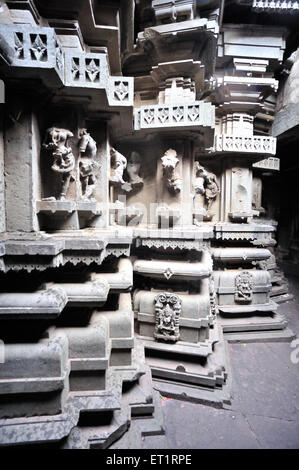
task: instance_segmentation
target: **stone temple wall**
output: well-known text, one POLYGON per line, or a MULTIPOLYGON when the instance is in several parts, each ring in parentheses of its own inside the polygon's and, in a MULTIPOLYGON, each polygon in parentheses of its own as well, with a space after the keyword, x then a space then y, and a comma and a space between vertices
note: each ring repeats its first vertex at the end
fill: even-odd
MULTIPOLYGON (((290 340, 293 336, 277 304, 290 298, 285 278, 276 263, 276 215, 270 180, 275 181, 281 164, 276 152, 279 121, 283 126, 288 118, 279 116, 292 104, 282 91, 287 66, 284 56, 294 29, 287 30, 288 14, 298 15, 295 5, 281 10, 279 0, 274 12, 265 2, 237 1, 152 0, 108 2, 27 0, 0 3, 0 76, 1 80, 0 167, 0 445, 49 445, 61 448, 139 447, 143 435, 164 434, 159 394, 219 405, 230 402, 231 376, 226 341, 290 340), (255 11, 248 24, 248 12, 255 11)), ((295 93, 297 55, 285 87, 295 93)))

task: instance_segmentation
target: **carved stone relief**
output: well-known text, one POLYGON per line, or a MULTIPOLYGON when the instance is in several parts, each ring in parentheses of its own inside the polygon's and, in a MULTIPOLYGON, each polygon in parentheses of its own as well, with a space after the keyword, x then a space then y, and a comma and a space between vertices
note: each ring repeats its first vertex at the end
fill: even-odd
POLYGON ((134 189, 138 189, 142 187, 143 185, 143 178, 140 177, 139 173, 140 171, 141 161, 139 153, 135 151, 131 152, 131 153, 128 161, 126 170, 128 174, 129 178, 129 182, 131 185, 133 190, 134 189))
POLYGON ((178 193, 181 191, 182 181, 177 175, 175 171, 177 164, 178 166, 179 160, 177 157, 177 152, 172 149, 168 149, 165 153, 161 159, 162 163, 163 171, 163 175, 169 192, 174 193, 178 193))
POLYGON ((178 341, 180 336, 179 331, 179 320, 181 312, 181 307, 182 301, 180 297, 176 294, 170 293, 161 293, 154 298, 155 306, 156 322, 154 336, 157 340, 162 339, 162 340, 175 342, 178 341))
MULTIPOLYGON (((43 144, 43 148, 50 152, 53 159, 52 166, 51 165, 52 170, 61 175, 62 184, 58 199, 60 200, 64 200, 67 194, 70 184, 70 182, 75 180, 75 176, 74 172, 75 166, 75 159, 71 148, 68 144, 68 138, 73 137, 73 133, 66 129, 53 127, 48 129, 47 128, 45 141, 43 144)), ((50 199, 55 199, 55 197, 51 197, 50 199)))
POLYGON ((79 173, 81 189, 81 198, 89 200, 93 194, 96 186, 97 179, 95 175, 95 169, 98 168, 98 164, 95 160, 97 151, 97 146, 95 141, 90 135, 87 131, 88 130, 84 128, 79 131, 79 139, 80 137, 79 146, 80 157, 79 160, 79 173))
POLYGON ((195 194, 203 195, 205 199, 206 219, 208 220, 212 219, 213 214, 210 211, 212 205, 215 200, 220 192, 215 173, 209 172, 197 162, 195 164, 195 177, 193 181, 193 188, 195 194))
POLYGON ((129 192, 133 189, 130 183, 124 181, 123 177, 124 171, 127 167, 127 161, 126 157, 112 147, 110 151, 111 161, 110 182, 115 186, 120 186, 122 190, 129 192))
POLYGON ((248 303, 252 301, 253 293, 252 288, 253 290, 253 278, 250 272, 246 271, 244 271, 235 277, 235 301, 239 303, 248 303))

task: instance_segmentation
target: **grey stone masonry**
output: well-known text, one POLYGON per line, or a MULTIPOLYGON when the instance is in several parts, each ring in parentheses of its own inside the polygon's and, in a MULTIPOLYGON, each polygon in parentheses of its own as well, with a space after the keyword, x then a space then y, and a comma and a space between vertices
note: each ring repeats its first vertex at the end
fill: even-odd
MULTIPOLYGON (((226 341, 287 341, 294 337, 278 304, 291 298, 286 280, 278 265, 276 245, 280 227, 276 220, 282 191, 278 174, 292 150, 281 151, 281 143, 295 138, 298 125, 298 42, 296 1, 236 0, 227 1, 157 0, 98 2, 88 0, 10 1, 0 5, 0 140, 0 446, 29 445, 72 449, 141 448, 143 436, 164 434, 160 394, 221 407, 230 404, 232 378, 226 341)), ((298 221, 294 219, 291 249, 298 253, 298 221)), ((292 180, 293 172, 281 172, 292 180)))

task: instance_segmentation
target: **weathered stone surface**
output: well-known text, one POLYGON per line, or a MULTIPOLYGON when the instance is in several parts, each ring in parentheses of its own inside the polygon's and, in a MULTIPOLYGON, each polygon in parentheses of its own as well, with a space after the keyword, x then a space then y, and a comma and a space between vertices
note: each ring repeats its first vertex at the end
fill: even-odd
MULTIPOLYGON (((7 2, 0 7, 0 95, 1 108, 0 138, 0 339, 4 344, 4 358, 0 357, 0 445, 50 444, 59 448, 140 448, 143 436, 164 433, 158 390, 167 396, 221 406, 230 402, 231 370, 225 341, 286 341, 294 337, 275 302, 288 298, 288 284, 277 266, 275 254, 279 190, 278 169, 293 148, 282 151, 281 142, 297 133, 297 62, 295 21, 279 16, 283 6, 278 2, 198 2, 193 0, 108 2, 41 0, 34 2, 7 2), (258 16, 259 9, 276 12, 274 24, 268 15, 258 16), (291 53, 282 65, 285 50, 291 53)), ((295 216, 289 250, 298 258, 298 222, 295 216)), ((286 4, 283 11, 295 10, 286 4)))

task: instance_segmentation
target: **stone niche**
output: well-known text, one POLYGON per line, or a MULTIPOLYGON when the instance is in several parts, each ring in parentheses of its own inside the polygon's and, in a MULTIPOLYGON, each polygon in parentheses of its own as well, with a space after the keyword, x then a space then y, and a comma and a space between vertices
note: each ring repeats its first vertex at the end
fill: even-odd
POLYGON ((103 226, 107 224, 106 206, 108 201, 108 184, 107 179, 109 160, 107 156, 108 151, 107 130, 105 122, 101 125, 80 119, 79 115, 73 110, 62 110, 54 112, 52 117, 47 117, 43 132, 44 137, 41 145, 40 156, 40 164, 41 180, 40 197, 36 201, 36 208, 41 230, 80 229, 90 227, 103 226))
POLYGON ((192 142, 176 140, 159 139, 147 144, 134 146, 134 150, 129 146, 122 146, 122 154, 126 159, 125 166, 123 170, 123 182, 110 182, 110 202, 119 203, 118 223, 122 225, 126 222, 131 226, 148 226, 161 228, 191 226, 195 223, 205 221, 219 221, 220 213, 220 180, 219 169, 214 165, 205 162, 194 161, 194 146, 192 142), (126 203, 126 209, 121 210, 121 203, 126 203))

